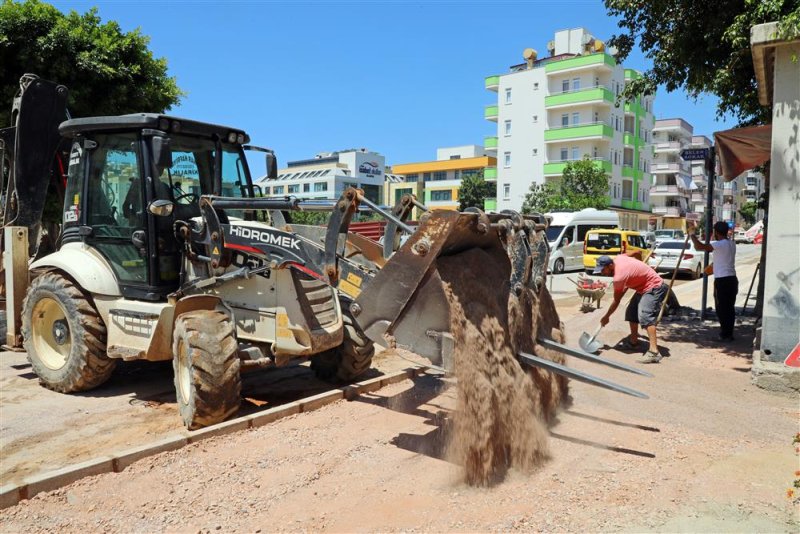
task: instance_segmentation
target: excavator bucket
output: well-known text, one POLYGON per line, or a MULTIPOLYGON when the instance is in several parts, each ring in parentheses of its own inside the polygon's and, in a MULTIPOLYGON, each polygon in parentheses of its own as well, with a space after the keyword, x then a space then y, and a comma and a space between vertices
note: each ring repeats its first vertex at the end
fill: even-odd
POLYGON ((438 267, 443 258, 454 257, 469 250, 478 249, 500 265, 505 278, 501 280, 475 280, 475 284, 494 284, 498 291, 521 291, 524 286, 538 287, 542 284, 547 257, 546 240, 540 235, 545 226, 533 218, 525 218, 516 213, 486 214, 477 210, 465 212, 439 210, 425 213, 421 218, 419 227, 391 257, 350 307, 359 325, 371 339, 384 345, 400 347, 430 359, 433 364, 452 370, 452 345, 450 308, 441 274, 438 267))

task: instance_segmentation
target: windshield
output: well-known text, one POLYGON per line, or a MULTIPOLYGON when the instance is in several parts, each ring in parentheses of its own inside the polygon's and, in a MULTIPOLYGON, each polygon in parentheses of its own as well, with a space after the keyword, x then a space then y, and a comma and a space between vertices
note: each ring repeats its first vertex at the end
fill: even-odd
POLYGON ((549 242, 554 242, 559 236, 562 232, 565 226, 549 226, 546 231, 547 238, 549 242))
POLYGON ((185 136, 171 136, 172 166, 164 171, 159 178, 163 183, 171 189, 176 200, 184 196, 178 203, 185 203, 188 196, 207 194, 218 194, 238 197, 249 196, 248 189, 249 176, 240 150, 237 145, 222 143, 222 182, 220 190, 214 187, 214 162, 216 154, 215 142, 210 139, 185 136))
POLYGON ((621 241, 621 235, 614 233, 589 233, 587 236, 587 248, 592 248, 602 250, 609 250, 613 248, 619 248, 621 241))
POLYGON ((655 236, 658 237, 665 237, 670 238, 674 236, 678 236, 682 235, 682 232, 678 230, 660 230, 655 232, 655 236))

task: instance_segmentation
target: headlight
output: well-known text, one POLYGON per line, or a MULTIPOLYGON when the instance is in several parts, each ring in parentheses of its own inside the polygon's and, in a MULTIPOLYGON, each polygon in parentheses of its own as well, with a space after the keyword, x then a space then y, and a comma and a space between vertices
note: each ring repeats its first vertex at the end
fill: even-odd
POLYGON ((169 127, 169 122, 166 118, 161 118, 159 121, 159 129, 165 132, 168 131, 169 127))
POLYGON ((235 143, 237 137, 235 132, 230 132, 228 136, 228 142, 231 143, 235 143))
POLYGON ((177 132, 175 133, 180 132, 181 127, 181 123, 177 121, 173 121, 172 126, 172 131, 177 132))
POLYGON ((244 143, 244 135, 239 133, 236 139, 237 143, 242 144, 244 143))

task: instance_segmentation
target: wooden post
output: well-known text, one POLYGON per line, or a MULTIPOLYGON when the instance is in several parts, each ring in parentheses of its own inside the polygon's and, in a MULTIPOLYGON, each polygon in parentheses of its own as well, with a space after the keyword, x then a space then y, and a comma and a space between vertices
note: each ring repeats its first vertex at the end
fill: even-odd
POLYGON ((22 346, 21 323, 21 314, 23 301, 29 284, 28 255, 28 228, 17 226, 9 226, 4 228, 4 238, 3 265, 5 273, 6 307, 6 321, 7 327, 5 344, 10 347, 18 347, 22 346))

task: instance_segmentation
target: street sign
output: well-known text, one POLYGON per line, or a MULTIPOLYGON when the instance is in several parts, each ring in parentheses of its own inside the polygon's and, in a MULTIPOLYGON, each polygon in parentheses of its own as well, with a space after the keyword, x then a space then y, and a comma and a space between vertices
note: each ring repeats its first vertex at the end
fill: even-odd
POLYGON ((709 155, 709 148, 696 148, 694 149, 686 149, 682 150, 680 154, 681 158, 685 161, 704 160, 708 159, 709 155))
POLYGON ((699 222, 701 218, 701 214, 700 213, 692 212, 687 212, 686 215, 686 220, 688 221, 699 222))

